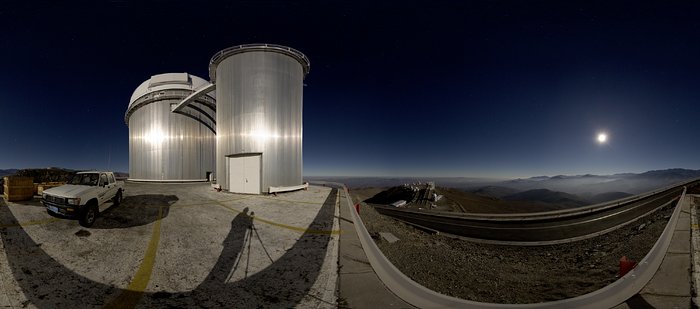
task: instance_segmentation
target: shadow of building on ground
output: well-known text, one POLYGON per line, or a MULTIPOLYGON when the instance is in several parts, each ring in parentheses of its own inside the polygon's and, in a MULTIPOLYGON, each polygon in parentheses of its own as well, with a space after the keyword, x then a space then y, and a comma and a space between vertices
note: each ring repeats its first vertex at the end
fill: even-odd
MULTIPOLYGON (((17 227, 0 228, 0 236, 4 244, 5 253, 13 276, 29 302, 38 308, 74 308, 101 307, 105 299, 119 292, 118 288, 96 282, 75 273, 51 257, 27 234, 23 228, 17 227)), ((3 200, 0 199, 0 224, 7 225, 19 225, 19 223, 3 200)))
MULTIPOLYGON (((282 256, 266 268, 241 280, 227 283, 227 277, 237 266, 238 258, 247 242, 258 241, 264 246, 263 240, 256 233, 251 216, 246 211, 237 215, 231 223, 231 229, 223 243, 224 247, 215 265, 204 281, 192 291, 172 293, 162 292, 136 293, 90 280, 65 267, 43 251, 21 227, 0 228, 0 235, 3 241, 12 274, 29 301, 38 308, 75 308, 100 307, 124 293, 141 299, 140 305, 151 308, 174 307, 239 308, 245 307, 288 308, 299 304, 319 276, 330 239, 330 234, 303 234, 295 244, 282 256)), ((308 228, 316 230, 332 230, 337 189, 333 189, 308 228)), ((0 199, 0 224, 19 224, 10 210, 0 199)), ((165 196, 151 200, 172 204, 173 196, 165 196)))
POLYGON ((120 205, 110 207, 101 212, 94 224, 91 228, 100 229, 128 228, 138 226, 147 225, 158 220, 159 212, 162 211, 160 215, 162 220, 168 216, 170 207, 179 200, 177 196, 173 195, 153 194, 143 194, 124 197, 120 205))

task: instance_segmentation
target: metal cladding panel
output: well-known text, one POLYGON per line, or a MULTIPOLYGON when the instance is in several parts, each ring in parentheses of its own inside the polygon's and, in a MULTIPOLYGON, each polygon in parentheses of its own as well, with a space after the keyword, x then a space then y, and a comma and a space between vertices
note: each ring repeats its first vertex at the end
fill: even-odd
POLYGON ((129 169, 130 179, 173 181, 186 180, 201 180, 206 179, 206 173, 214 170, 214 163, 215 135, 210 129, 194 120, 179 114, 171 113, 170 104, 180 102, 173 99, 157 101, 138 108, 129 118, 129 169))
POLYGON ((225 58, 216 66, 217 128, 217 181, 225 189, 229 189, 227 173, 227 156, 251 153, 262 153, 262 190, 267 191, 270 186, 296 186, 302 184, 302 89, 305 72, 301 64, 297 59, 281 53, 262 51, 251 51, 234 54, 225 58))
POLYGON ((185 73, 165 73, 161 74, 152 76, 149 83, 149 87, 153 87, 161 85, 169 85, 178 84, 191 85, 189 74, 185 73))
MULTIPOLYGON (((135 101, 136 101, 143 96, 152 93, 157 93, 164 90, 182 89, 185 90, 195 90, 209 85, 209 82, 199 77, 185 73, 166 73, 162 74, 154 75, 149 79, 140 84, 135 90, 130 98, 129 109, 131 108, 135 101)), ((214 98, 214 94, 210 92, 209 96, 214 98)))

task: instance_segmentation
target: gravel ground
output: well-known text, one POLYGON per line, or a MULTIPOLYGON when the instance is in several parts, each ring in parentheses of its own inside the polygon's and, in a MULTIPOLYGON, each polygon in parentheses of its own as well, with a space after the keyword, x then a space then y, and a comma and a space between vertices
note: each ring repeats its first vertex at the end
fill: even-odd
POLYGON ((426 287, 443 294, 474 301, 497 303, 532 303, 557 300, 579 296, 599 289, 615 281, 618 275, 620 257, 625 256, 636 261, 641 260, 653 246, 665 227, 676 204, 672 204, 625 227, 602 236, 567 244, 525 247, 479 244, 440 235, 429 234, 388 217, 380 215, 370 206, 362 205, 361 216, 368 230, 389 260, 405 274, 426 287), (378 237, 378 232, 389 232, 401 239, 393 244, 378 237))

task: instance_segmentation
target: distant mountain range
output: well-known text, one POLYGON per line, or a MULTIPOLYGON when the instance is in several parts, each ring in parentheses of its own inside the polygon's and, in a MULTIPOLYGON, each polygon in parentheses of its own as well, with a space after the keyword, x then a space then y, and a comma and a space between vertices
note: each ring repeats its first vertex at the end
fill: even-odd
POLYGON ((524 179, 516 179, 503 182, 497 185, 522 191, 542 188, 554 191, 560 191, 581 196, 588 199, 600 194, 614 192, 621 192, 635 195, 694 178, 700 178, 700 170, 676 169, 650 171, 638 174, 629 173, 609 175, 581 175, 571 176, 559 175, 551 177, 541 176, 524 179))
POLYGON ((482 196, 497 198, 501 198, 515 194, 519 192, 519 190, 508 187, 498 186, 486 186, 481 188, 470 191, 476 194, 482 196))
POLYGON ((500 182, 506 179, 483 178, 465 177, 373 177, 351 176, 305 176, 304 181, 327 181, 343 183, 350 188, 387 188, 404 184, 407 184, 432 181, 441 186, 455 188, 472 188, 500 182))
POLYGON ((504 200, 529 201, 542 202, 542 203, 553 204, 569 207, 576 207, 591 204, 577 196, 571 194, 543 189, 533 189, 509 195, 503 197, 504 200))
MULTIPOLYGON (((56 167, 50 167, 48 168, 40 168, 18 169, 0 169, 0 178, 6 176, 17 175, 34 177, 36 182, 45 181, 57 181, 60 179, 47 179, 50 178, 57 178, 53 176, 64 174, 72 174, 78 170, 67 169, 56 167)), ((118 178, 128 178, 129 173, 119 172, 115 172, 115 176, 118 178)))
POLYGON ((513 200, 529 201, 554 205, 574 207, 591 204, 595 204, 639 194, 695 178, 700 178, 700 170, 696 170, 673 168, 675 169, 655 170, 637 174, 633 173, 624 173, 609 175, 573 175, 539 176, 521 179, 500 180, 477 178, 439 177, 412 178, 380 177, 306 177, 307 180, 324 180, 344 183, 351 188, 362 188, 373 187, 386 188, 408 183, 435 181, 437 186, 458 189, 493 199, 515 201, 513 200))
POLYGON ((478 195, 495 199, 510 200, 518 200, 538 202, 574 207, 605 202, 607 201, 620 199, 634 195, 626 192, 608 192, 591 195, 580 196, 559 191, 554 191, 546 189, 534 189, 523 191, 507 187, 493 186, 487 186, 474 190, 464 190, 478 195))
POLYGON ((632 196, 632 194, 624 192, 608 192, 604 193, 598 194, 588 198, 586 199, 592 204, 596 204, 608 201, 621 199, 627 197, 632 196))
POLYGON ((0 177, 8 176, 10 175, 14 175, 18 170, 19 169, 0 169, 0 177))

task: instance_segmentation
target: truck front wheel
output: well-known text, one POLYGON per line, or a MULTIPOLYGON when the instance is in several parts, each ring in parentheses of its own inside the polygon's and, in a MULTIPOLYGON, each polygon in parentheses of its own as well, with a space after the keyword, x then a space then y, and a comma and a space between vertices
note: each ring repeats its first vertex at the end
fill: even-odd
POLYGON ((121 188, 114 197, 112 201, 113 201, 113 206, 117 206, 121 203, 122 199, 122 193, 121 188))
POLYGON ((87 205, 87 207, 81 216, 79 220, 80 225, 87 228, 91 227, 94 223, 96 219, 99 212, 98 206, 94 203, 90 203, 92 204, 87 205))

